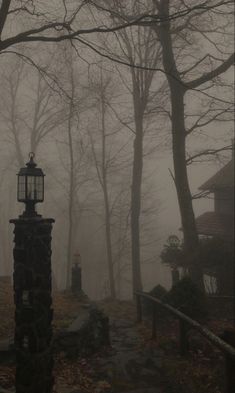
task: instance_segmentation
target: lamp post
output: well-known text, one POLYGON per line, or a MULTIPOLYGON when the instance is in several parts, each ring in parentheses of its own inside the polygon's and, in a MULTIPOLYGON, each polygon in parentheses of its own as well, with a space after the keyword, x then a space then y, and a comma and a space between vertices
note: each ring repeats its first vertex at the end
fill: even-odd
MULTIPOLYGON (((180 244, 180 239, 175 235, 170 235, 168 238, 168 243, 171 249, 175 251, 176 250, 179 248, 180 244)), ((178 269, 176 263, 173 263, 171 267, 172 267, 172 272, 171 270, 172 278, 172 286, 176 285, 179 282, 180 278, 179 270, 178 269)))
POLYGON ((177 248, 180 246, 180 238, 179 240, 178 236, 174 235, 170 235, 168 238, 168 242, 170 246, 170 247, 177 248))
POLYGON ((80 253, 75 253, 74 256, 74 261, 72 269, 72 283, 71 288, 73 293, 77 293, 81 294, 82 288, 82 275, 81 262, 81 258, 80 253))
POLYGON ((29 155, 29 161, 24 168, 21 168, 18 174, 17 201, 25 203, 26 208, 22 216, 22 217, 26 217, 30 218, 39 216, 36 211, 35 208, 36 203, 43 202, 44 198, 44 174, 41 168, 37 168, 36 169, 37 165, 34 161, 34 153, 30 152, 29 155))
POLYGON ((16 393, 52 393, 53 381, 52 373, 53 363, 51 347, 52 329, 51 324, 53 313, 51 306, 52 302, 51 293, 51 235, 53 219, 45 219, 36 212, 35 205, 44 200, 44 174, 34 161, 34 154, 30 152, 28 162, 25 167, 20 169, 18 175, 17 198, 19 202, 25 203, 25 211, 17 218, 9 221, 15 225, 14 232, 14 272, 13 276, 14 288, 15 316, 15 335, 14 339, 16 354, 16 376, 15 381, 16 389, 16 393))

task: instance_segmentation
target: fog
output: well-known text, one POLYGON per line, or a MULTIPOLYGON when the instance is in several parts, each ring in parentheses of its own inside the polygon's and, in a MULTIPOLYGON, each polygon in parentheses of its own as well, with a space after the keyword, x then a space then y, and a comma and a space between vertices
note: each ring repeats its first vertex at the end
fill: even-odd
MULTIPOLYGON (((53 285, 61 290, 70 284, 70 274, 75 254, 79 252, 81 256, 83 290, 92 299, 102 299, 110 296, 110 263, 113 269, 113 277, 117 297, 121 299, 131 298, 133 289, 133 252, 139 252, 143 289, 147 291, 159 283, 168 289, 171 285, 171 269, 162 263, 160 255, 169 235, 175 234, 183 240, 182 222, 175 184, 172 144, 172 120, 171 97, 164 66, 162 49, 160 43, 151 27, 134 26, 113 34, 87 34, 83 40, 65 40, 61 42, 20 42, 13 46, 12 53, 3 50, 0 59, 1 96, 0 101, 0 179, 1 183, 0 222, 1 243, 0 252, 0 275, 11 275, 13 268, 13 228, 8 221, 22 213, 24 206, 17 202, 17 172, 28 160, 28 152, 35 151, 35 161, 45 174, 45 196, 43 204, 37 204, 37 211, 45 217, 55 218, 52 236, 52 255, 53 285), (141 207, 138 215, 140 245, 136 244, 133 251, 133 230, 136 226, 132 213, 138 204, 133 195, 133 174, 143 157, 143 165, 136 177, 141 197, 141 207), (133 170, 135 139, 140 134, 142 138, 136 164, 133 170)), ((233 134, 231 71, 228 66, 225 71, 196 89, 187 92, 185 99, 185 118, 186 130, 195 125, 199 126, 187 137, 187 157, 208 149, 213 150, 227 148, 216 154, 202 157, 199 161, 188 166, 188 176, 192 195, 198 192, 198 187, 230 159, 232 153, 227 147, 231 145, 233 134)), ((180 72, 193 67, 185 77, 186 81, 195 80, 215 68, 230 55, 233 45, 229 23, 226 36, 213 33, 216 25, 222 32, 224 21, 230 21, 230 15, 225 12, 220 15, 212 14, 212 28, 205 37, 199 31, 205 27, 208 16, 195 18, 199 30, 189 31, 181 36, 172 36, 177 65, 180 72), (194 62, 208 54, 211 56, 194 67, 194 62)), ((106 26, 111 23, 109 13, 88 5, 77 14, 73 29, 92 26, 106 26)), ((40 23, 40 17, 35 23, 35 15, 11 15, 4 31, 4 37, 12 36, 40 23)), ((50 3, 50 10, 47 2, 40 2, 39 12, 52 20, 63 20, 64 11, 62 2, 55 1, 50 3)), ((213 208, 213 199, 201 198, 193 202, 195 217, 213 208)), ((76 2, 71 1, 66 12, 70 15, 76 10, 76 2)), ((131 15, 131 1, 125 11, 131 15)), ((56 35, 65 33, 62 28, 56 35)), ((114 25, 121 21, 113 19, 114 25)), ((181 23, 177 19, 175 28, 181 23)), ((145 6, 151 9, 151 2, 145 6)))

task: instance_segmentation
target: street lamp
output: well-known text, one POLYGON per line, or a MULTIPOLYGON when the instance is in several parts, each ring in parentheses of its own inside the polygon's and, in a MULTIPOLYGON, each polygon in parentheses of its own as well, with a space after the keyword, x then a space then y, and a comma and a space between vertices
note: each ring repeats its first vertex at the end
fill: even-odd
POLYGON ((15 379, 16 393, 52 393, 53 387, 53 381, 52 370, 53 366, 52 349, 52 320, 53 314, 51 292, 51 235, 54 218, 44 218, 35 211, 35 204, 44 201, 44 174, 41 168, 37 168, 34 158, 34 153, 29 153, 29 162, 18 172, 17 192, 17 201, 25 203, 25 211, 17 218, 9 221, 14 224, 14 272, 13 276, 14 288, 15 316, 15 331, 14 340, 16 355, 16 375, 15 379))
POLYGON ((178 248, 180 244, 180 239, 175 235, 170 235, 168 238, 168 242, 171 247, 175 247, 178 248))
POLYGON ((74 261, 72 269, 72 284, 71 286, 72 292, 76 293, 80 293, 82 290, 82 274, 81 263, 81 259, 80 252, 79 254, 78 252, 74 254, 74 261))
POLYGON ((22 216, 25 217, 30 217, 39 216, 36 211, 35 208, 36 203, 43 202, 44 198, 44 174, 41 168, 37 168, 36 169, 37 165, 34 161, 34 153, 30 152, 29 155, 29 161, 26 165, 26 167, 21 168, 18 174, 17 193, 17 201, 25 203, 26 208, 22 216))
POLYGON ((74 265, 79 266, 81 266, 81 256, 79 252, 75 252, 77 253, 74 253, 73 258, 74 265))
MULTIPOLYGON (((180 243, 180 239, 175 235, 170 235, 168 238, 168 242, 170 249, 175 253, 179 249, 180 243)), ((179 282, 180 276, 179 271, 177 267, 177 263, 176 260, 172 263, 171 264, 172 272, 171 270, 172 276, 172 284, 173 286, 177 284, 179 282)), ((174 258, 176 259, 176 255, 174 255, 174 258)))

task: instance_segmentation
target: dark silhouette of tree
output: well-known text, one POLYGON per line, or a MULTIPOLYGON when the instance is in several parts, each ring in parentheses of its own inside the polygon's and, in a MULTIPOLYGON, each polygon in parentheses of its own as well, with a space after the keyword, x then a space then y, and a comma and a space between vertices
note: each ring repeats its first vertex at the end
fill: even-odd
MULTIPOLYGON (((207 69, 203 74, 191 80, 186 80, 185 77, 186 72, 182 73, 177 64, 177 59, 175 53, 174 46, 178 39, 174 35, 181 34, 184 38, 194 24, 194 20, 205 13, 209 12, 209 7, 217 2, 212 1, 207 2, 208 8, 205 6, 195 14, 191 14, 186 19, 178 20, 176 26, 172 26, 170 19, 170 10, 171 2, 168 0, 162 0, 158 1, 154 1, 160 17, 163 21, 159 25, 154 27, 162 46, 163 64, 170 90, 171 110, 172 138, 172 146, 174 166, 174 179, 176 187, 182 223, 182 227, 184 235, 184 246, 187 252, 192 253, 197 249, 199 243, 193 208, 192 201, 192 197, 189 184, 187 170, 186 143, 187 131, 185 121, 185 94, 192 89, 197 89, 227 71, 233 63, 235 55, 231 55, 224 60, 220 60, 219 65, 212 65, 210 70, 207 69)), ((202 271, 199 265, 195 263, 189 267, 190 275, 196 283, 201 287, 203 286, 202 279, 202 271)), ((202 60, 195 60, 190 67, 190 71, 195 70, 202 60)), ((213 24, 212 31, 216 31, 216 27, 213 24)), ((185 38, 185 45, 189 45, 185 38)))

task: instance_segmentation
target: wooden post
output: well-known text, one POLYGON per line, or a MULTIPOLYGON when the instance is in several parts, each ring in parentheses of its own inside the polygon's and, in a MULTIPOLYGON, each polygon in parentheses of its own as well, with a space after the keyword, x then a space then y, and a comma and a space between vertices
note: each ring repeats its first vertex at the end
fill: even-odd
POLYGON ((142 322, 142 311, 141 296, 137 294, 136 297, 137 313, 137 322, 140 323, 142 322))
POLYGON ((189 348, 188 337, 188 328, 187 323, 183 320, 180 319, 179 321, 180 333, 180 352, 181 356, 185 356, 188 352, 189 348))
POLYGON ((152 310, 152 339, 155 340, 156 338, 156 305, 153 301, 152 305, 153 309, 152 310))

